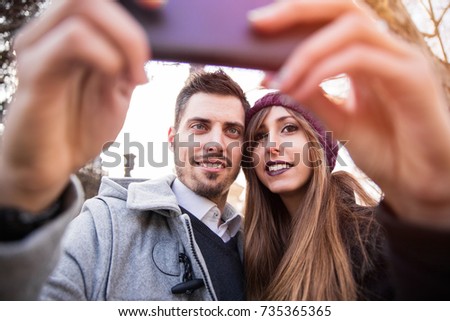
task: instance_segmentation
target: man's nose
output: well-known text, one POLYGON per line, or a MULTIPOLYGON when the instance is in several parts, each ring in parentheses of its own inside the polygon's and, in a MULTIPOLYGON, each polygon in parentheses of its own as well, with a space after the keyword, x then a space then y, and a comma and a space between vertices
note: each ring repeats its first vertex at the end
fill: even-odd
POLYGON ((204 148, 205 152, 210 153, 223 153, 224 149, 225 149, 223 135, 222 131, 214 130, 216 131, 211 131, 210 139, 209 140, 204 146, 204 148))
POLYGON ((209 143, 205 144, 205 148, 204 148, 207 153, 222 153, 224 149, 222 145, 220 143, 212 141, 213 142, 207 142, 209 143))

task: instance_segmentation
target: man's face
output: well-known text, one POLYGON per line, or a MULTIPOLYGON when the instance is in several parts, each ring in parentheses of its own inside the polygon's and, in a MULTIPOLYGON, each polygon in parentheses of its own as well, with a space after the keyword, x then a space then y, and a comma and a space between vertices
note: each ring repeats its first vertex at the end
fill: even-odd
POLYGON ((169 142, 173 143, 176 171, 179 179, 194 192, 211 200, 215 201, 226 198, 229 189, 239 173, 241 158, 241 145, 243 141, 245 112, 240 101, 237 97, 202 93, 196 93, 189 99, 177 131, 172 127, 169 133, 169 142))

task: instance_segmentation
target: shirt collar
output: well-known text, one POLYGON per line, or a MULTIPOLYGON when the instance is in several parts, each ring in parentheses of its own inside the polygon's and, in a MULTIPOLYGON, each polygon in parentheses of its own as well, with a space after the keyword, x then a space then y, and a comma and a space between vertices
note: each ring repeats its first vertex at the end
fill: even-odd
POLYGON ((231 237, 235 236, 240 229, 242 220, 242 215, 236 211, 236 210, 231 204, 226 203, 223 213, 221 213, 221 219, 224 223, 222 228, 218 224, 211 221, 214 212, 220 212, 216 204, 208 199, 197 194, 182 183, 179 179, 175 179, 172 185, 172 189, 177 199, 179 205, 188 211, 209 227, 225 241, 226 241, 231 237))
POLYGON ((204 219, 203 218, 212 208, 217 207, 215 203, 197 194, 183 184, 179 179, 175 179, 172 185, 172 189, 177 199, 179 205, 184 208, 195 216, 200 220, 204 219))

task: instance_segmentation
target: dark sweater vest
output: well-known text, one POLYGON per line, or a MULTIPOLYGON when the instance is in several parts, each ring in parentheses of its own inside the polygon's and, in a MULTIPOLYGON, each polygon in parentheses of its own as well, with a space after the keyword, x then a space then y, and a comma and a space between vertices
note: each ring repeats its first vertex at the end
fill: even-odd
POLYGON ((194 232, 195 239, 201 251, 207 266, 212 283, 218 300, 230 301, 245 300, 244 279, 244 272, 238 249, 236 236, 232 238, 226 243, 197 218, 186 210, 182 209, 184 213, 188 214, 191 220, 194 232))

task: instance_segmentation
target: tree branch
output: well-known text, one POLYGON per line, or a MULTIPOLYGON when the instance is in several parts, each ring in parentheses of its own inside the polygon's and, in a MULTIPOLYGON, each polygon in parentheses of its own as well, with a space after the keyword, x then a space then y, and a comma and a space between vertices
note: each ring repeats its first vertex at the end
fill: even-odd
MULTIPOLYGON (((380 18, 386 21, 389 26, 391 31, 407 41, 418 45, 431 60, 436 68, 436 71, 442 79, 442 83, 446 96, 450 111, 450 65, 445 51, 443 49, 445 61, 436 56, 432 51, 425 39, 424 35, 419 30, 412 19, 406 8, 403 4, 401 0, 387 0, 383 1, 377 0, 365 0, 366 3, 378 14, 380 18)), ((426 6, 421 0, 421 3, 427 11, 426 6)))

